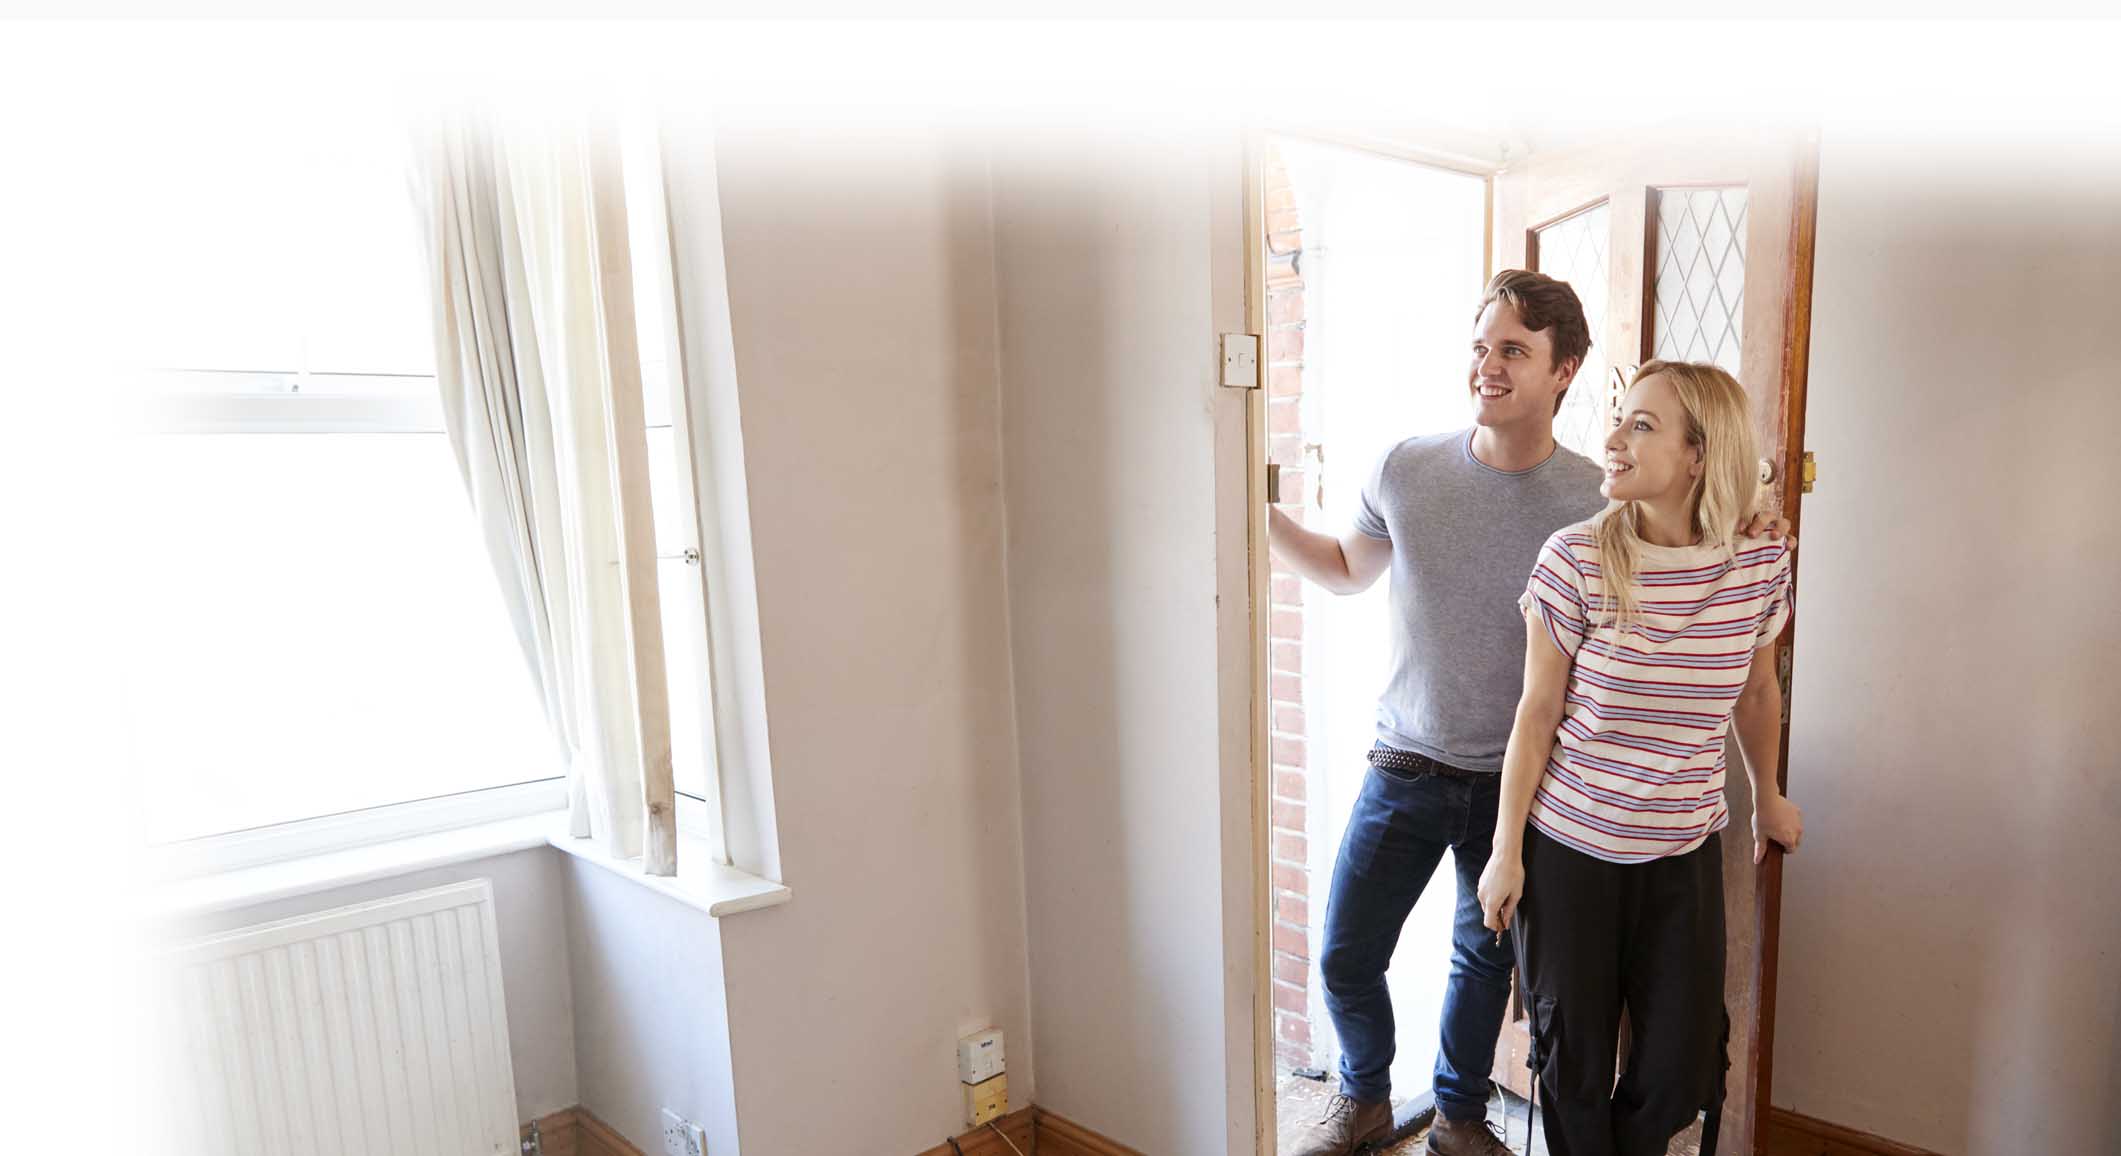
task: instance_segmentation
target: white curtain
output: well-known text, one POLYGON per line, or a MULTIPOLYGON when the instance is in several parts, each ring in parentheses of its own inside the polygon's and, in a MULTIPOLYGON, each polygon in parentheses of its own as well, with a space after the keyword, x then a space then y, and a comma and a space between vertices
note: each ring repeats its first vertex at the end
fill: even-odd
POLYGON ((474 113, 451 113, 424 135, 415 163, 415 190, 425 222, 436 325, 437 373, 448 433, 512 618, 568 769, 572 834, 597 839, 615 856, 641 854, 644 812, 626 607, 620 574, 621 540, 605 397, 612 388, 597 263, 625 253, 625 239, 596 237, 590 197, 586 125, 562 118, 510 125, 474 113))

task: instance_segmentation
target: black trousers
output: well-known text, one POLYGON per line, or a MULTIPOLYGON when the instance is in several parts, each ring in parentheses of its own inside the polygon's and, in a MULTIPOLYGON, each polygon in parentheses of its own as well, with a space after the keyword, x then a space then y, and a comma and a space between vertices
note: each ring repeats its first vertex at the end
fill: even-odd
POLYGON ((1530 829, 1524 847, 1525 885, 1514 927, 1515 948, 1532 1019, 1533 1054, 1548 1150, 1555 1156, 1654 1156, 1703 1109, 1720 1103, 1728 1034, 1724 1000, 1725 929, 1720 838, 1715 834, 1691 853, 1639 864, 1614 864, 1579 852, 1530 829), (1624 1006, 1632 1029, 1629 1067, 1615 1085, 1617 1039, 1624 1006))

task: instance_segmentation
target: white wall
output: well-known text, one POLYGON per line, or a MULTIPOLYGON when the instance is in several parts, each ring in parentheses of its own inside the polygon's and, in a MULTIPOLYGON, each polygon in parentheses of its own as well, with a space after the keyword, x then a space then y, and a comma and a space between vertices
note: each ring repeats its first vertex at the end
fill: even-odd
POLYGON ((780 856, 792 903, 728 920, 721 929, 743 1150, 761 1156, 842 1150, 917 1153, 964 1129, 954 1053, 958 1035, 993 1023, 1006 1031, 1012 1103, 1023 1106, 1039 1085, 1028 1008, 1017 775, 1006 626, 993 297, 994 254, 985 171, 977 153, 936 130, 885 127, 825 128, 808 123, 724 122, 716 149, 731 325, 741 406, 780 856))
POLYGON ((2115 317, 2121 316, 2121 184, 2111 149, 2086 151, 2074 140, 2005 150, 1962 140, 1917 144, 1830 133, 1823 147, 1807 445, 1818 454, 1820 483, 1803 508, 1790 792, 1807 810, 1807 844, 1787 865, 1773 1097, 1778 1106, 1946 1153, 2112 1152, 2121 1144, 2121 766, 2113 718, 2121 679, 2121 525, 2115 433, 2121 422, 2115 317))
MULTIPOLYGON (((1251 1150, 1250 925, 1230 926, 1250 901, 1244 725, 1238 718, 1233 783, 1219 605, 1241 611, 1245 589, 1218 572, 1219 539, 1244 532, 1241 479, 1234 525, 1218 488, 1218 460, 1242 462, 1242 396, 1215 386, 1215 333, 1243 328, 1239 165, 1232 135, 1084 130, 1020 133, 996 158, 995 216, 998 253, 1011 624, 1023 784, 1024 849, 1039 1103, 1147 1153, 1179 1155, 1251 1150), (1224 877, 1225 849, 1234 838, 1247 848, 1232 856, 1239 878, 1224 877)), ((1234 684, 1242 705, 1246 670, 1234 684)))
POLYGON ((518 1119, 526 1122, 579 1102, 573 1002, 569 970, 569 937, 556 852, 537 848, 202 916, 163 929, 172 939, 205 935, 482 877, 492 880, 518 1119))
POLYGON ((647 1152, 660 1152, 660 1112, 667 1107, 704 1128, 710 1153, 734 1153, 739 1149, 719 924, 699 911, 576 857, 548 851, 545 855, 559 861, 573 989, 571 1031, 582 1106, 647 1152))

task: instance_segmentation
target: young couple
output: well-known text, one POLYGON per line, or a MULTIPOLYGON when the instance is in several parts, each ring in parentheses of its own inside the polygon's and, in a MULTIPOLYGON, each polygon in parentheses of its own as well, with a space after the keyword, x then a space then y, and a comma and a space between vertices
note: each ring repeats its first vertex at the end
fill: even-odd
POLYGON ((1407 440, 1386 453, 1365 483, 1354 528, 1336 539, 1270 510, 1270 546, 1293 569, 1335 593, 1357 593, 1391 569, 1393 656, 1367 775, 1345 831, 1332 881, 1319 966, 1341 1050, 1340 1092, 1288 1156, 1340 1156, 1378 1143, 1391 1129, 1389 1070, 1396 1039, 1385 975, 1403 924, 1448 847, 1457 866, 1457 905, 1434 1083, 1438 1117, 1427 1146, 1441 1156, 1508 1153, 1486 1120, 1490 1073, 1515 962, 1523 979, 1548 1150, 1558 1156, 1654 1153, 1720 1095, 1726 1034, 1720 829, 1725 826, 1723 737, 1733 724, 1753 790, 1755 861, 1770 841, 1795 850, 1802 817, 1776 786, 1781 701, 1773 645, 1789 613, 1791 558, 1778 521, 1757 512, 1752 426, 1743 389, 1715 366, 1651 361, 1637 373, 1606 440, 1604 469, 1555 444, 1551 422, 1591 343, 1579 300, 1565 282, 1515 269, 1492 279, 1476 313, 1468 386, 1475 412, 1471 430, 1407 440), (1623 1007, 1633 1028, 1629 1067, 1615 1085, 1617 1035, 1623 1007))

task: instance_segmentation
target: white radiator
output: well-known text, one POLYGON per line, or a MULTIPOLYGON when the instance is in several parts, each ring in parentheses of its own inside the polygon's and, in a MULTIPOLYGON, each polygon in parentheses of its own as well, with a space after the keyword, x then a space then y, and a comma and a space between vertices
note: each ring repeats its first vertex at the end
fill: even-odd
POLYGON ((169 955, 174 989, 166 1006, 177 1065, 166 1135, 175 1151, 208 1156, 509 1156, 518 1149, 515 1099, 491 886, 481 879, 232 931, 181 946, 169 955))

